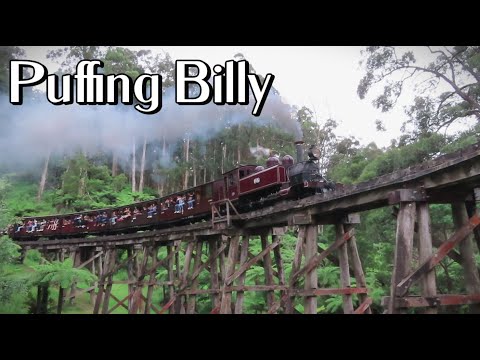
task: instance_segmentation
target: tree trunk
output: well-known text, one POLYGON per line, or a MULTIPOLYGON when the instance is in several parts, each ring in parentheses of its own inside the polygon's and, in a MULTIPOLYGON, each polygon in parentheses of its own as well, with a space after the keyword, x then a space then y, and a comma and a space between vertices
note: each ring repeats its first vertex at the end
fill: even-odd
POLYGON ((212 169, 211 172, 211 179, 209 180, 214 181, 215 179, 214 174, 214 170, 213 170, 215 167, 215 161, 216 147, 214 142, 213 144, 213 160, 212 165, 214 166, 210 168, 212 169))
POLYGON ((64 187, 64 179, 65 175, 69 172, 70 168, 70 163, 71 162, 67 161, 66 157, 64 157, 64 160, 67 164, 66 171, 65 169, 64 176, 62 176, 61 188, 63 191, 64 187))
POLYGON ((43 195, 43 194, 45 187, 48 171, 48 166, 51 152, 52 151, 48 150, 46 157, 42 174, 37 195, 37 201, 40 201, 43 195))
POLYGON ((241 146, 240 142, 241 134, 241 125, 238 125, 237 145, 237 152, 238 164, 242 163, 241 162, 241 146))
POLYGON ((189 156, 190 140, 188 134, 187 137, 185 145, 185 159, 186 165, 187 167, 185 171, 184 180, 183 189, 187 189, 188 188, 189 172, 189 156))
POLYGON ((87 170, 82 168, 80 170, 80 176, 78 192, 79 197, 81 197, 85 194, 86 190, 86 184, 87 170))
MULTIPOLYGON (((163 196, 164 195, 164 191, 166 180, 167 182, 168 175, 164 178, 160 178, 160 185, 158 189, 159 189, 159 196, 163 196)), ((162 160, 165 161, 167 155, 166 148, 166 144, 165 135, 163 135, 163 139, 162 156, 162 160)))
MULTIPOLYGON (((462 258, 462 263, 466 290, 468 294, 476 294, 480 293, 480 278, 478 273, 474 256, 473 247, 472 236, 468 235, 459 245, 459 251, 462 258)), ((455 228, 458 229, 468 222, 468 217, 465 205, 463 202, 452 203, 452 215, 455 228)), ((470 313, 480 313, 480 304, 472 304, 470 307, 470 313)))
POLYGON ((117 176, 118 170, 118 160, 117 156, 115 152, 113 152, 112 161, 112 168, 111 173, 112 171, 112 177, 113 177, 117 176))
POLYGON ((135 138, 133 138, 132 153, 132 180, 131 178, 132 184, 132 192, 135 192, 136 190, 136 165, 135 142, 135 138))
POLYGON ((195 155, 192 159, 193 179, 193 186, 196 187, 197 185, 197 172, 196 168, 195 155))
POLYGON ((42 286, 38 285, 37 288, 37 296, 36 303, 35 314, 40 314, 41 307, 42 291, 42 286))
POLYGON ((59 292, 57 308, 57 314, 61 314, 63 306, 64 289, 60 286, 59 288, 59 292))
POLYGON ((222 175, 225 171, 224 172, 225 163, 226 159, 227 149, 226 143, 223 143, 222 146, 222 156, 221 169, 222 175))
POLYGON ((37 313, 42 314, 47 314, 48 312, 48 285, 40 285, 41 289, 42 290, 38 292, 41 293, 40 305, 38 310, 37 308, 37 313))
POLYGON ((141 163, 140 175, 139 186, 139 192, 142 193, 143 193, 144 183, 144 175, 145 167, 146 149, 146 137, 144 137, 143 149, 141 163))

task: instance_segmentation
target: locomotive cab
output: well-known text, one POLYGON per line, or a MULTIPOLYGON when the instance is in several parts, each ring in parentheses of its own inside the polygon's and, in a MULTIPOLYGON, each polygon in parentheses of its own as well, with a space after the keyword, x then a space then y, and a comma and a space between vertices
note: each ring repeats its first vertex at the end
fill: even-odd
POLYGON ((240 191, 239 186, 240 181, 244 178, 249 176, 255 172, 256 166, 254 165, 245 165, 234 169, 228 172, 223 174, 223 180, 215 181, 214 186, 214 201, 217 201, 225 199, 235 200, 238 199, 240 191))

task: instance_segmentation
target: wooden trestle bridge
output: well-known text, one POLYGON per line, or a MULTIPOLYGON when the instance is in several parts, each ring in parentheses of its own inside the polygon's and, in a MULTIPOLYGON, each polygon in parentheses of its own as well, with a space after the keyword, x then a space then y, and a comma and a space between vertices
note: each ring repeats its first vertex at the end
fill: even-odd
POLYGON ((413 307, 421 307, 425 313, 436 313, 439 306, 470 304, 471 312, 480 312, 480 276, 474 259, 473 240, 480 248, 480 218, 476 210, 476 202, 480 200, 480 142, 461 151, 439 157, 433 160, 330 193, 316 195, 296 201, 284 201, 252 212, 230 216, 223 222, 205 222, 166 229, 105 237, 19 242, 23 250, 38 249, 49 259, 64 259, 69 255, 77 267, 86 267, 99 277, 94 287, 80 290, 74 286, 66 296, 66 300, 88 291, 96 313, 110 313, 121 305, 131 313, 196 313, 196 297, 201 294, 210 296, 212 313, 242 313, 245 291, 265 291, 268 313, 294 313, 293 300, 297 297, 303 298, 305 313, 317 313, 317 296, 342 294, 344 313, 371 313, 371 302, 355 238, 355 224, 359 224, 361 211, 392 205, 397 218, 396 240, 390 296, 383 297, 384 313, 401 313, 413 307), (447 255, 463 266, 466 294, 437 294, 434 268, 447 255), (428 204, 451 203, 456 231, 448 241, 440 242, 432 238, 428 204), (333 252, 337 252, 341 288, 319 288, 316 270, 333 252), (298 235, 290 279, 285 276, 285 262, 282 256, 282 238, 288 226, 296 228, 298 235), (317 245, 318 225, 335 224, 336 236, 326 250, 321 251, 317 245), (265 285, 244 285, 246 272, 255 263, 262 264, 265 274, 265 285), (128 283, 129 295, 120 300, 110 292, 114 283, 128 283), (204 269, 210 273, 210 289, 198 289, 199 275, 204 269), (161 305, 151 300, 155 286, 164 286, 165 300, 161 305), (262 249, 258 254, 251 254, 248 241, 254 236, 260 236, 262 249), (113 275, 122 267, 127 269, 128 281, 113 281, 113 275), (157 269, 166 268, 168 280, 161 282, 155 278, 157 269), (416 283, 420 285, 421 295, 409 296, 409 288, 416 283), (418 246, 419 264, 413 265, 412 255, 414 244, 418 246), (118 260, 117 252, 126 249, 128 255, 126 260, 118 260), (354 309, 352 296, 358 296, 360 306, 354 309), (356 280, 356 287, 350 285, 351 274, 356 280), (166 247, 165 255, 159 256, 160 247, 166 247), (109 308, 111 298, 117 305, 109 308))

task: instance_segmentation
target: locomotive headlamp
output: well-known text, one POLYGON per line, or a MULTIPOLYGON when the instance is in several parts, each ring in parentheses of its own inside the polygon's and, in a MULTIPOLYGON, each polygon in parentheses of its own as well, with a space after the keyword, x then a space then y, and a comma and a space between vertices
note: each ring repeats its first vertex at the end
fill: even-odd
POLYGON ((310 159, 315 160, 319 160, 321 155, 320 150, 314 145, 312 145, 308 151, 308 155, 310 159))

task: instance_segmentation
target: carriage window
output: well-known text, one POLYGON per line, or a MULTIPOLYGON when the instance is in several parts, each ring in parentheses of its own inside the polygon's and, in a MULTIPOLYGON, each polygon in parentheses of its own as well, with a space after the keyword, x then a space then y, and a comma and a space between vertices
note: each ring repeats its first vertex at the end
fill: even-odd
POLYGON ((239 173, 240 178, 242 178, 246 175, 245 174, 244 170, 240 170, 239 173))
POLYGON ((235 185, 234 178, 233 174, 229 174, 228 177, 228 182, 229 186, 231 186, 235 185))

